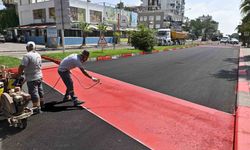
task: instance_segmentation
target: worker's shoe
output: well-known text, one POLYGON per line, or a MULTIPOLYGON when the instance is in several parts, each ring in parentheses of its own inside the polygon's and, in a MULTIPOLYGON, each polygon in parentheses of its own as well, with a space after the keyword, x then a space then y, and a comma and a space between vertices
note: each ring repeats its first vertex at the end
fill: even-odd
POLYGON ((33 113, 34 115, 37 114, 43 113, 41 109, 41 107, 33 107, 32 110, 33 108, 33 113))
POLYGON ((80 101, 76 99, 74 100, 73 101, 74 106, 79 106, 85 102, 81 101, 80 101))
POLYGON ((69 95, 65 95, 63 99, 63 102, 66 102, 71 100, 69 95))

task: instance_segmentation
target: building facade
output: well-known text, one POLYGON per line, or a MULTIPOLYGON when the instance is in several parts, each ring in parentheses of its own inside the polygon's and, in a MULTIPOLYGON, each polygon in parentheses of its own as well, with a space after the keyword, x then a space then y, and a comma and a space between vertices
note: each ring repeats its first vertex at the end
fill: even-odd
MULTIPOLYGON (((148 19, 149 17, 156 13, 160 14, 159 13, 163 14, 163 18, 161 18, 162 22, 160 25, 161 28, 166 28, 171 27, 176 29, 180 29, 184 19, 185 4, 185 0, 140 0, 142 1, 141 10, 139 14, 139 22, 141 23, 141 20, 143 20, 142 24, 143 23, 150 24, 152 24, 152 21, 149 20, 146 21, 146 20, 140 18, 140 17, 145 18, 147 17, 148 19)), ((157 22, 153 22, 154 26, 153 24, 154 28, 160 27, 157 24, 157 22)), ((157 18, 154 18, 154 20, 157 20, 157 18)), ((159 19, 159 16, 155 16, 158 17, 159 19)), ((151 18, 151 20, 152 20, 152 17, 151 18)))
MULTIPOLYGON (((97 25, 103 23, 107 25, 110 32, 113 32, 116 26, 118 26, 122 29, 125 30, 129 28, 137 28, 137 20, 138 14, 132 11, 128 11, 120 10, 112 6, 105 3, 101 3, 95 4, 88 1, 82 0, 19 0, 17 4, 18 4, 18 12, 19 16, 20 28, 32 28, 29 34, 31 36, 47 36, 46 28, 56 28, 58 31, 58 35, 60 38, 60 29, 63 27, 65 30, 64 34, 66 38, 65 39, 65 43, 69 45, 80 44, 81 40, 70 40, 74 42, 74 43, 67 42, 67 38, 77 37, 81 38, 81 31, 78 27, 79 22, 85 22, 89 23, 91 28, 98 31, 97 25), (120 14, 120 20, 118 14, 120 14)), ((93 39, 91 43, 97 42, 97 40, 93 41, 93 39)), ((93 34, 96 32, 94 30, 93 34)), ((87 38, 87 42, 89 41, 87 38)))

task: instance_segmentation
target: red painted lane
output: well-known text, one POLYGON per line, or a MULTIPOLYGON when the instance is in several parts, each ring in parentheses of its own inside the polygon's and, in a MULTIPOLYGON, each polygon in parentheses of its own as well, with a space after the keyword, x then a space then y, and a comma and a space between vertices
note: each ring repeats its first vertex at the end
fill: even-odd
POLYGON ((249 128, 250 124, 250 118, 249 113, 250 115, 250 107, 239 106, 237 110, 236 119, 236 132, 235 150, 249 150, 250 146, 250 132, 249 128))
MULTIPOLYGON (((180 99, 139 87, 113 79, 98 74, 92 73, 91 74, 101 79, 102 84, 95 87, 89 90, 83 89, 82 84, 81 86, 74 77, 75 90, 80 99, 86 100, 84 106, 86 108, 115 127, 134 138, 143 143, 151 149, 186 150, 192 150, 213 149, 224 150, 232 149, 233 137, 233 125, 234 119, 232 115, 205 107, 184 101, 180 99)), ((53 87, 58 77, 57 72, 55 68, 44 70, 44 81, 53 87)), ((90 86, 94 83, 80 74, 80 70, 72 70, 73 74, 78 76, 79 79, 84 86, 90 86)), ((55 89, 64 92, 65 88, 61 80, 55 89)))

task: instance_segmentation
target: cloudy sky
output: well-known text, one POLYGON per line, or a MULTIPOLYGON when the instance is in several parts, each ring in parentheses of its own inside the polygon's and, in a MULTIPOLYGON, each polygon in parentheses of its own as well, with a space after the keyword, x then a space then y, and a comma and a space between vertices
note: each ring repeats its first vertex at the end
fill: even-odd
MULTIPOLYGON (((212 15, 214 20, 218 22, 219 22, 219 29, 222 33, 226 34, 230 34, 234 32, 236 32, 235 29, 240 22, 241 15, 239 9, 240 1, 242 0, 186 0, 186 6, 185 4, 186 9, 185 16, 189 17, 190 19, 194 19, 204 14, 207 15, 207 14, 212 15)), ((121 0, 127 5, 138 5, 142 2, 139 0, 121 0)), ((110 2, 110 0, 92 0, 92 2, 96 3, 103 2, 110 2)), ((120 2, 120 0, 112 0, 112 3, 115 4, 120 2)), ((0 4, 0 10, 2 6, 0 4)))

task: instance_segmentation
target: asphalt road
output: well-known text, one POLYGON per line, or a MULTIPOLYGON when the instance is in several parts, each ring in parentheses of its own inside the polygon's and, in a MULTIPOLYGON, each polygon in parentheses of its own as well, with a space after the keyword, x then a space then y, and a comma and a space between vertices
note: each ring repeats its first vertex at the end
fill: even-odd
POLYGON ((97 117, 86 110, 79 107, 73 107, 71 102, 62 103, 58 103, 63 97, 62 95, 53 89, 45 85, 44 84, 46 104, 46 108, 42 114, 32 116, 28 120, 28 127, 24 130, 20 130, 15 128, 9 127, 6 120, 0 120, 0 150, 70 150, 68 149, 77 150, 147 150, 148 148, 136 141, 112 126, 97 117))
POLYGON ((150 55, 138 56, 110 61, 94 62, 90 62, 85 65, 87 69, 98 73, 104 75, 120 80, 156 91, 202 105, 233 114, 236 100, 235 88, 237 81, 238 51, 239 47, 234 47, 234 48, 222 46, 206 47, 201 47, 191 48, 174 51, 163 52, 150 55))

